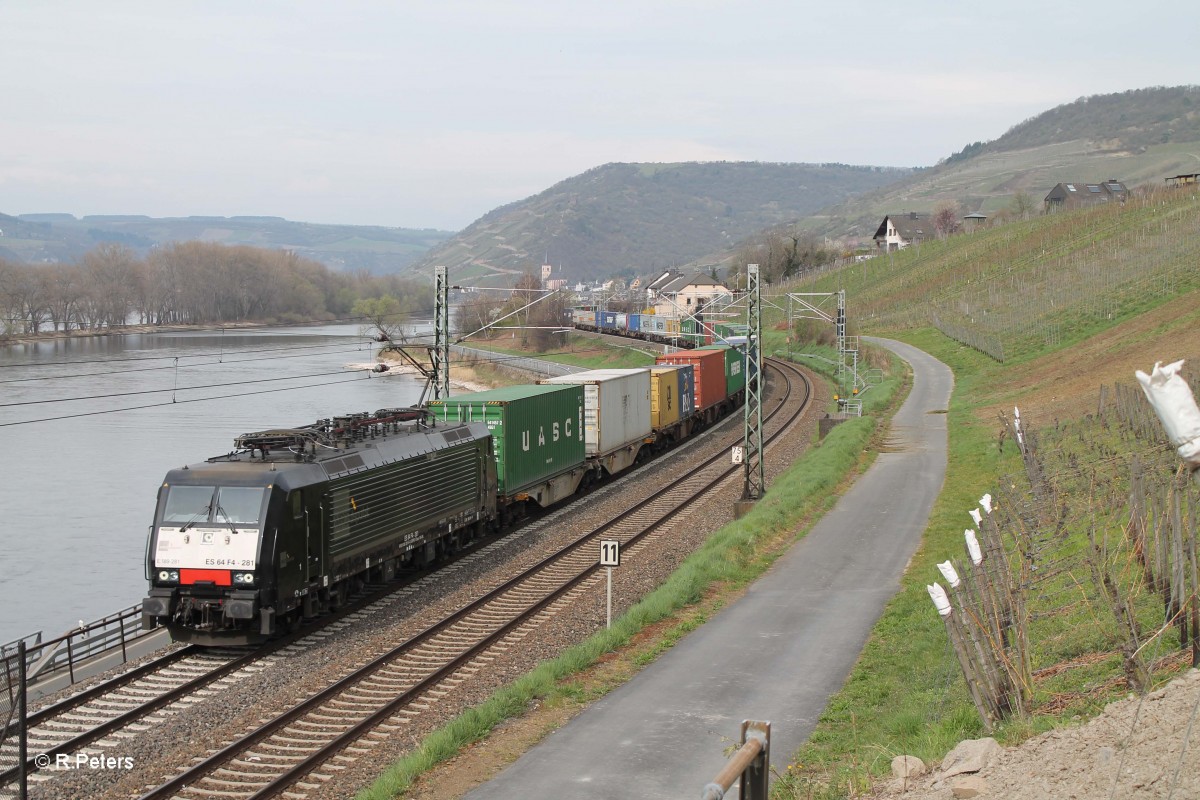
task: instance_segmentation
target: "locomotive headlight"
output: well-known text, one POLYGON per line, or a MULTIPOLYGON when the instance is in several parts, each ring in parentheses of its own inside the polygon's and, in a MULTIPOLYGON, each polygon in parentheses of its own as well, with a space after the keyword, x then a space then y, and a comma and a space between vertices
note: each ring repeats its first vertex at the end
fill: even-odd
POLYGON ((233 573, 233 580, 234 583, 248 586, 254 583, 254 573, 233 573))
POLYGON ((180 575, 178 570, 160 570, 157 574, 157 579, 159 583, 166 584, 177 584, 179 581, 180 575))

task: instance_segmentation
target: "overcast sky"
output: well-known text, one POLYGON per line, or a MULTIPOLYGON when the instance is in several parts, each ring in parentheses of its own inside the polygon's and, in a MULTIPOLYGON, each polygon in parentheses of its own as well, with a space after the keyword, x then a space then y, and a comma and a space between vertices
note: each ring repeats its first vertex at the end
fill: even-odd
POLYGON ((1200 4, 1194 1, 990 2, 705 2, 526 0, 391 2, 77 2, 0 0, 0 213, 274 215, 302 221, 459 229, 498 205, 519 200, 594 166, 615 161, 747 160, 929 166, 972 141, 996 138, 1021 120, 1084 95, 1200 82, 1200 4))

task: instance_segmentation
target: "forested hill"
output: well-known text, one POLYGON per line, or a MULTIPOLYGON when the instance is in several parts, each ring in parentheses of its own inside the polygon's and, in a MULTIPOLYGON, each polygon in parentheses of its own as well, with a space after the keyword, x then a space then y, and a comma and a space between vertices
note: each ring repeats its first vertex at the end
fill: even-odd
POLYGON ((0 215, 0 258, 27 263, 75 262, 99 243, 123 244, 143 256, 153 248, 176 242, 195 241, 288 250, 338 271, 352 272, 363 269, 375 274, 398 273, 436 245, 454 234, 445 231, 296 222, 272 216, 197 216, 174 218, 156 218, 138 215, 102 215, 77 218, 69 213, 0 215))
POLYGON ((422 259, 413 269, 428 271, 436 264, 449 265, 456 280, 487 275, 501 276, 509 283, 510 274, 537 268, 546 261, 555 266, 556 275, 572 281, 621 275, 642 275, 691 261, 734 244, 754 231, 805 215, 857 193, 900 180, 912 171, 907 169, 836 164, 715 162, 709 163, 643 164, 614 163, 598 167, 559 183, 537 195, 493 210, 422 259))
POLYGON ((1044 196, 1059 182, 1119 180, 1131 188, 1144 184, 1162 187, 1164 177, 1200 171, 1200 86, 1147 88, 1081 98, 1020 122, 995 141, 970 143, 935 166, 883 189, 867 192, 792 224, 812 234, 868 243, 884 214, 909 211, 930 212, 940 203, 953 202, 963 214, 979 211, 992 218, 1014 214, 1017 197, 1022 196, 1025 213, 1041 211, 1044 196))
POLYGON ((1069 140, 1086 139, 1108 145, 1111 149, 1143 151, 1154 145, 1200 141, 1200 86, 1146 88, 1111 94, 1085 97, 1042 113, 1016 125, 999 138, 978 147, 979 152, 999 152, 1054 144, 1069 140))

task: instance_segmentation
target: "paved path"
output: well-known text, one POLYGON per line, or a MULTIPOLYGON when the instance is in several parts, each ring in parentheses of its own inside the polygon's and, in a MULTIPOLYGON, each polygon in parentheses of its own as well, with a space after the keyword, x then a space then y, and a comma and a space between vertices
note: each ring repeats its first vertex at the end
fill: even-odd
POLYGON ((824 519, 752 586, 744 597, 671 649, 629 683, 609 694, 531 750, 493 780, 468 794, 469 800, 500 800, 536 798, 695 798, 724 764, 726 748, 735 741, 743 718, 772 721, 772 762, 785 769, 792 753, 808 737, 831 695, 841 686, 887 601, 897 592, 902 571, 915 550, 943 481, 946 465, 946 413, 953 381, 949 368, 923 352, 899 342, 876 340, 909 361, 914 371, 914 389, 893 420, 889 446, 824 519))

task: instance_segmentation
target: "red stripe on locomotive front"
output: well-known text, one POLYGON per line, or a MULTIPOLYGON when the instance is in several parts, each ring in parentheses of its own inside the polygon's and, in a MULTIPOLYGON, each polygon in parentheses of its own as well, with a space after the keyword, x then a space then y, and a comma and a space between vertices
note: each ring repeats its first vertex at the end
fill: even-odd
POLYGON ((180 569, 180 583, 184 585, 194 584, 200 582, 211 582, 218 586, 232 586, 231 571, 227 570, 195 569, 180 569))

